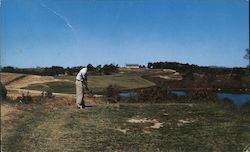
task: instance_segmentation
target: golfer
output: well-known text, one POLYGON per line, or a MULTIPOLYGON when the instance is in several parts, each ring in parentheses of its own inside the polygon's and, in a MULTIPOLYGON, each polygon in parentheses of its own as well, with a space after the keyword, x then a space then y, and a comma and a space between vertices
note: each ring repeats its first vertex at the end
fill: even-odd
POLYGON ((85 108, 84 97, 84 87, 85 85, 85 89, 88 90, 90 89, 88 89, 87 80, 87 67, 83 67, 85 68, 82 68, 79 72, 76 77, 76 83, 75 81, 76 87, 76 104, 77 108, 81 109, 84 108, 85 108))

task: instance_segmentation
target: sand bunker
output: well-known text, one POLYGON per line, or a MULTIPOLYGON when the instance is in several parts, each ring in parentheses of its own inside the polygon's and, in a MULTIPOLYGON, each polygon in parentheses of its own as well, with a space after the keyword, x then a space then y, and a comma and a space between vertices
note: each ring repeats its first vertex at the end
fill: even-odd
POLYGON ((188 119, 184 120, 178 120, 177 125, 177 126, 181 126, 185 124, 189 124, 195 122, 195 120, 191 120, 188 119))
POLYGON ((157 75, 153 77, 157 77, 167 80, 182 80, 181 74, 180 76, 177 72, 177 74, 169 75, 157 75))
POLYGON ((39 83, 43 83, 55 81, 60 81, 55 79, 51 76, 43 76, 31 75, 27 75, 27 76, 21 79, 9 84, 8 87, 13 88, 21 88, 26 87, 31 84, 39 83))
POLYGON ((125 129, 117 128, 116 130, 121 132, 125 134, 127 133, 128 130, 129 132, 129 129, 125 129))
POLYGON ((149 127, 145 127, 148 128, 158 129, 162 127, 163 127, 163 123, 162 123, 155 119, 140 118, 132 118, 127 121, 130 123, 152 123, 154 124, 149 127))

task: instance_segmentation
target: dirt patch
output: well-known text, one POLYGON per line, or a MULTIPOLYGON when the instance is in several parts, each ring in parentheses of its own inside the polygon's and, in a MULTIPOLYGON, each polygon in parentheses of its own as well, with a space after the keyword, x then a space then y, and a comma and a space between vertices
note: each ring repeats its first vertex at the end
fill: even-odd
POLYGON ((185 120, 178 120, 177 125, 178 126, 182 126, 182 125, 194 123, 196 120, 193 120, 187 119, 185 120))
POLYGON ((174 73, 176 74, 166 75, 158 75, 153 77, 157 77, 167 80, 182 80, 182 78, 180 74, 178 73, 174 73))
POLYGON ((132 118, 127 121, 130 123, 153 123, 153 125, 149 126, 150 127, 145 127, 147 128, 158 129, 162 127, 163 127, 163 123, 162 123, 155 119, 140 118, 132 118))
POLYGON ((125 129, 117 128, 118 129, 114 129, 121 132, 125 134, 128 133, 126 132, 130 130, 129 129, 125 129))
POLYGON ((160 128, 163 127, 163 123, 161 123, 157 121, 153 123, 155 124, 149 127, 155 129, 158 129, 160 128))
POLYGON ((182 78, 181 74, 175 71, 176 70, 168 69, 164 69, 163 71, 165 72, 163 73, 152 76, 155 77, 156 77, 167 80, 182 80, 182 78))

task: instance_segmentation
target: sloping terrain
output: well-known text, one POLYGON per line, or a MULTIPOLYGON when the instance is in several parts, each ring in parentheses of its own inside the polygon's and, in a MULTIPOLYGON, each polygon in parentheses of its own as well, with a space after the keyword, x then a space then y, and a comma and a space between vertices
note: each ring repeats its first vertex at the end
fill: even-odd
MULTIPOLYGON (((75 106, 67 105, 55 104, 51 106, 47 105, 34 104, 24 105, 12 105, 13 109, 8 113, 1 113, 2 127, 3 136, 2 141, 3 151, 13 151, 26 152, 41 151, 45 152, 54 151, 64 151, 68 152, 83 151, 180 151, 241 151, 249 146, 250 136, 249 130, 250 122, 249 114, 237 113, 233 113, 216 105, 198 104, 126 104, 94 105, 82 110, 76 109, 75 106)), ((11 105, 2 105, 2 109, 9 109, 11 105)), ((67 103, 67 99, 60 102, 67 103)))
POLYGON ((13 82, 25 77, 27 75, 23 74, 11 73, 2 73, 1 71, 0 75, 1 81, 4 85, 7 85, 13 82))
POLYGON ((55 79, 53 78, 55 77, 50 76, 46 76, 30 75, 26 75, 26 77, 17 80, 12 82, 13 83, 8 84, 7 87, 12 88, 20 89, 21 88, 28 86, 29 84, 42 83, 54 81, 58 81, 55 79))

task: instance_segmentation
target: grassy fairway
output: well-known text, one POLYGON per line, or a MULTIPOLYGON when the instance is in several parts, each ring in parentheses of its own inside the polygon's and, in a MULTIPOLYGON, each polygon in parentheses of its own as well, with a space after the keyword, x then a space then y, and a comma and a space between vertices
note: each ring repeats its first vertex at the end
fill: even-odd
POLYGON ((34 104, 30 105, 18 105, 18 109, 27 112, 27 107, 29 106, 29 114, 15 121, 11 130, 8 123, 2 123, 2 129, 5 130, 2 143, 4 151, 23 151, 27 152, 40 151, 46 152, 47 151, 59 152, 64 151, 144 151, 218 151, 242 151, 250 142, 250 118, 249 113, 234 113, 225 109, 218 105, 200 104, 129 104, 99 105, 81 110, 76 109, 73 107, 56 107, 45 110, 41 105, 34 104), (157 127, 156 123, 162 124, 157 127))
MULTIPOLYGON (((107 75, 99 76, 89 76, 88 78, 89 84, 89 88, 94 92, 100 92, 104 91, 107 86, 111 85, 115 85, 121 89, 126 89, 126 90, 130 89, 141 88, 149 87, 154 85, 155 84, 151 82, 142 78, 141 77, 141 73, 124 73, 122 74, 107 75)), ((58 76, 57 79, 67 80, 71 80, 69 81, 65 81, 51 82, 39 84, 34 84, 30 85, 24 89, 39 90, 45 90, 49 88, 54 92, 61 93, 75 93, 75 76, 58 76)))

